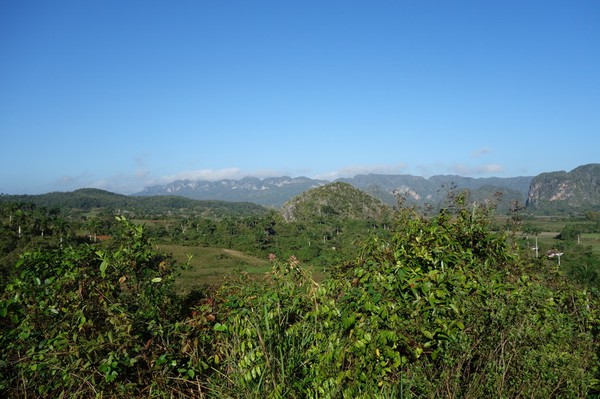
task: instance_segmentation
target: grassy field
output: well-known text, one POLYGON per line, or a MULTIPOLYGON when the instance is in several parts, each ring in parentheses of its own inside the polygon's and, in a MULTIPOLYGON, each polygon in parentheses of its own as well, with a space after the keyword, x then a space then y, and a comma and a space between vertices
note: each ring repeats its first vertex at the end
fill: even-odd
MULTIPOLYGON (((538 237, 538 245, 541 255, 548 250, 553 249, 561 245, 562 241, 557 238, 561 230, 571 225, 577 225, 596 224, 593 222, 582 220, 567 219, 563 217, 537 217, 534 219, 525 221, 526 224, 539 228, 541 231, 538 237)), ((593 253, 600 255, 600 233, 585 233, 580 235, 577 247, 585 248, 591 246, 593 253)), ((534 239, 531 235, 528 239, 531 248, 535 246, 534 239)), ((526 235, 522 233, 524 237, 526 235)))
POLYGON ((171 254, 178 262, 183 263, 187 261, 188 254, 192 256, 189 269, 183 271, 177 280, 177 288, 178 292, 184 294, 194 289, 210 284, 217 284, 221 282, 228 276, 233 276, 244 272, 259 277, 271 269, 270 262, 266 259, 260 259, 234 250, 219 248, 193 247, 178 245, 159 245, 161 250, 171 254))

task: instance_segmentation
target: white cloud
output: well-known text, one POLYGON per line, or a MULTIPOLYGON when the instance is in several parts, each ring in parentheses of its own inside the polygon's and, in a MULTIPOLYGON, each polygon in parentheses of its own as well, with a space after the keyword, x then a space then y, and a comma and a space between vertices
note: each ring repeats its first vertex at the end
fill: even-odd
POLYGON ((407 166, 405 163, 400 163, 395 165, 357 165, 345 167, 338 170, 325 173, 314 176, 315 179, 333 180, 344 177, 352 177, 363 174, 398 174, 403 173, 407 166))
POLYGON ((143 158, 139 156, 134 158, 134 168, 127 172, 108 175, 100 175, 96 173, 85 172, 78 175, 65 175, 55 180, 52 185, 51 191, 71 191, 83 188, 96 188, 123 194, 130 194, 139 192, 149 186, 167 184, 177 180, 201 180, 216 181, 224 179, 233 179, 238 180, 248 176, 263 178, 288 175, 296 178, 300 174, 289 171, 264 168, 251 170, 245 170, 235 167, 216 169, 199 169, 182 171, 171 175, 156 176, 149 171, 143 158))
POLYGON ((472 152, 471 155, 473 157, 480 157, 487 154, 491 152, 491 149, 488 147, 482 147, 472 152))
POLYGON ((141 191, 144 186, 144 182, 136 175, 119 174, 96 180, 86 185, 85 187, 89 187, 101 189, 116 193, 126 194, 130 194, 141 191))
POLYGON ((152 177, 147 170, 136 170, 129 174, 121 174, 109 176, 95 180, 89 177, 85 179, 69 178, 64 178, 65 183, 62 186, 70 185, 64 189, 70 190, 85 187, 97 188, 117 193, 130 194, 142 191, 146 187, 150 186, 167 184, 179 180, 190 180, 194 181, 199 180, 215 181, 225 179, 233 179, 238 180, 247 176, 262 178, 276 176, 281 176, 285 174, 279 171, 268 169, 262 169, 251 171, 245 171, 239 168, 231 167, 233 168, 189 170, 174 174, 157 177, 152 177))
POLYGON ((178 180, 190 180, 194 181, 199 180, 207 180, 212 181, 226 179, 237 179, 242 178, 244 174, 241 169, 233 167, 232 168, 214 169, 203 169, 183 171, 173 175, 163 176, 158 178, 153 182, 156 184, 163 184, 172 182, 178 180))
POLYGON ((57 184, 62 185, 68 186, 74 184, 76 184, 78 179, 72 176, 65 175, 56 180, 57 184))
POLYGON ((470 166, 462 164, 456 164, 450 167, 450 172, 456 174, 463 176, 476 176, 489 174, 500 173, 504 172, 504 166, 497 164, 489 164, 474 166, 470 166))
POLYGON ((261 178, 277 176, 281 176, 286 173, 271 169, 259 169, 251 171, 246 171, 236 167, 230 167, 232 168, 212 169, 203 169, 183 171, 173 175, 162 176, 151 181, 147 184, 164 184, 179 180, 190 180, 194 181, 201 180, 214 181, 226 179, 240 179, 244 177, 249 176, 261 178))
POLYGON ((133 160, 134 160, 135 168, 135 176, 139 179, 143 179, 148 178, 150 173, 149 172, 147 168, 146 156, 144 155, 136 155, 133 160))
POLYGON ((59 178, 54 182, 53 187, 54 190, 63 191, 72 191, 81 188, 92 187, 92 183, 93 179, 89 173, 83 173, 79 175, 64 175, 59 178))

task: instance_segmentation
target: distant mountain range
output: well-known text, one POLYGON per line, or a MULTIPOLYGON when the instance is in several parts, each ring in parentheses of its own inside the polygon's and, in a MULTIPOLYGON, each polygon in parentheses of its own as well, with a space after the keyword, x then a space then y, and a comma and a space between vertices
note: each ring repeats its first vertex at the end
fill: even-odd
POLYGON ((216 181, 205 181, 179 180, 163 185, 158 185, 144 188, 141 192, 132 195, 139 196, 173 195, 202 200, 215 200, 235 202, 250 202, 269 207, 279 208, 287 201, 306 190, 328 184, 327 180, 317 180, 304 177, 291 178, 287 176, 261 179, 254 177, 248 177, 238 180, 227 179, 216 181))
MULTIPOLYGON (((396 204, 397 196, 401 195, 409 203, 429 203, 437 206, 446 196, 451 187, 470 190, 472 200, 481 200, 492 197, 498 191, 502 192, 505 204, 515 199, 523 203, 527 198, 529 187, 533 177, 495 178, 472 178, 453 175, 433 176, 428 179, 423 177, 408 175, 393 175, 370 174, 366 175, 358 175, 352 178, 342 178, 335 181, 347 183, 390 205, 396 204)), ((239 180, 200 181, 180 180, 164 185, 150 186, 134 196, 174 195, 203 200, 215 200, 241 202, 251 202, 269 207, 280 208, 289 200, 309 189, 327 185, 330 181, 299 177, 295 178, 285 176, 262 179, 249 176, 239 180)))
POLYGON ((408 204, 429 204, 435 207, 441 204, 446 198, 449 190, 469 190, 471 199, 476 202, 495 197, 496 193, 502 193, 501 208, 507 208, 513 200, 524 203, 527 197, 529 187, 533 177, 498 178, 473 178, 454 175, 436 175, 427 179, 423 177, 408 175, 384 175, 370 174, 357 176, 353 178, 341 179, 337 180, 348 183, 355 187, 368 193, 389 205, 395 205, 400 195, 408 204))
MULTIPOLYGON (((284 176, 263 179, 248 177, 239 180, 199 181, 175 181, 165 185, 148 187, 138 193, 127 196, 96 189, 82 189, 69 193, 56 192, 38 195, 0 195, 0 202, 31 202, 48 207, 65 207, 84 211, 96 208, 107 208, 146 213, 175 213, 193 210, 195 214, 210 216, 263 214, 267 207, 283 209, 291 218, 302 218, 306 216, 302 212, 298 213, 297 197, 312 189, 332 185, 329 181, 299 177, 293 178, 284 176)), ((440 175, 427 178, 409 175, 393 175, 371 174, 339 179, 332 183, 335 190, 325 190, 326 197, 334 197, 331 193, 344 194, 350 191, 335 183, 346 183, 388 205, 396 205, 399 196, 410 204, 439 206, 443 204, 450 190, 469 190, 470 200, 479 202, 500 196, 499 211, 505 211, 514 200, 527 205, 528 211, 545 214, 573 212, 600 211, 600 164, 590 164, 580 166, 569 172, 562 171, 543 173, 539 175, 507 178, 474 178, 451 175, 440 175)), ((353 197, 365 204, 371 203, 354 192, 353 197)), ((377 214, 369 204, 369 218, 377 214)), ((344 215, 353 215, 356 211, 347 211, 344 215)), ((325 210, 333 200, 326 200, 325 210)), ((308 197, 310 202, 317 201, 308 197)))
MULTIPOLYGON (((543 173, 537 176, 474 178, 455 175, 438 175, 427 178, 410 175, 394 175, 370 174, 338 179, 334 181, 347 183, 390 205, 396 204, 399 195, 409 203, 439 205, 445 200, 449 190, 469 190, 471 200, 480 201, 491 198, 501 193, 500 210, 507 209, 514 200, 526 205, 530 210, 540 212, 566 211, 570 209, 585 210, 600 209, 600 164, 581 165, 569 173, 564 171, 543 173)), ((239 202, 250 202, 268 207, 281 208, 287 201, 310 189, 327 185, 330 181, 307 178, 282 176, 262 179, 249 177, 238 180, 203 181, 179 180, 168 184, 148 187, 134 196, 174 195, 203 200, 215 200, 239 202)))

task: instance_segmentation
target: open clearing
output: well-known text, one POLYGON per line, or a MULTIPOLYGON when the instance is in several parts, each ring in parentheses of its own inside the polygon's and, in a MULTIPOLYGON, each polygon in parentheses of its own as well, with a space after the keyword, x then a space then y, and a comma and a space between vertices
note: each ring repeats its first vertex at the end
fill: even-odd
POLYGON ((234 250, 221 248, 199 247, 176 245, 159 245, 161 250, 171 254, 180 263, 185 263, 188 258, 188 254, 192 256, 189 268, 181 273, 176 282, 178 292, 184 294, 192 290, 203 286, 221 283, 227 276, 235 276, 243 273, 247 273, 253 276, 259 277, 270 270, 271 266, 267 259, 260 259, 234 250))

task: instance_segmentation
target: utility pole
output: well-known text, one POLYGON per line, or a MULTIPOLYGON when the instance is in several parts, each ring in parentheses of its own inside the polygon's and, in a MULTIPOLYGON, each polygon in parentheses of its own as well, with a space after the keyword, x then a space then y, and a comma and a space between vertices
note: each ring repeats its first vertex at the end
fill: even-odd
POLYGON ((535 247, 532 247, 531 250, 535 250, 535 257, 538 258, 539 254, 539 250, 537 236, 536 234, 535 239, 535 247))

